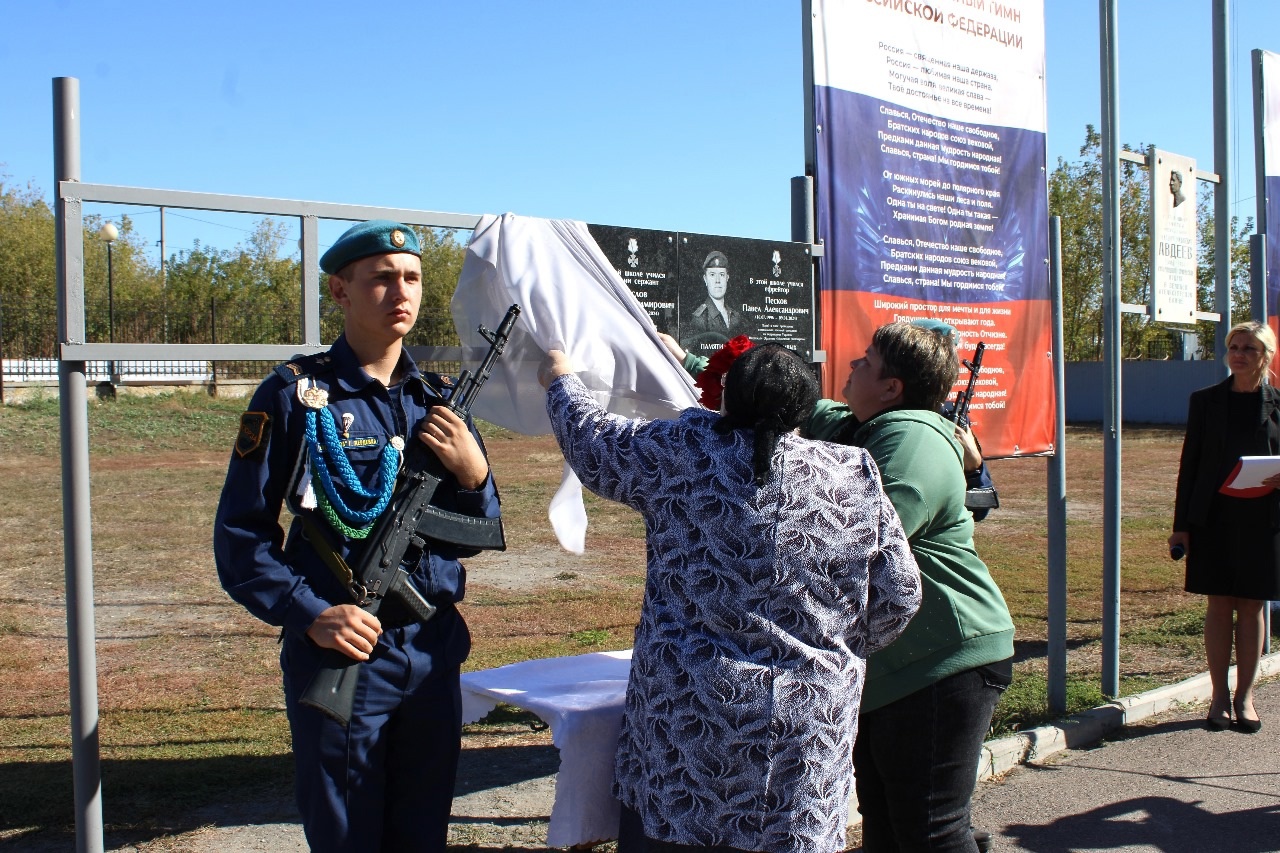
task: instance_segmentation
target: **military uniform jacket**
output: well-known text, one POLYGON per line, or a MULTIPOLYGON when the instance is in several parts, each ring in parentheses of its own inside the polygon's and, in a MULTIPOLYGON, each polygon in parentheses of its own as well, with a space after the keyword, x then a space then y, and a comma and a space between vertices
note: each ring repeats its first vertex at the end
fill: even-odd
POLYGON ((728 338, 745 333, 747 329, 740 312, 730 307, 726 301, 725 309, 729 319, 727 325, 723 316, 712 300, 708 299, 693 311, 686 325, 681 331, 683 338, 690 338, 695 335, 709 332, 721 334, 728 338))
MULTIPOLYGON (((342 433, 342 442, 351 466, 366 489, 376 484, 382 449, 394 435, 417 442, 415 427, 432 406, 442 404, 449 389, 437 375, 420 373, 405 351, 401 356, 402 381, 390 390, 364 372, 344 336, 325 354, 300 358, 278 368, 254 393, 231 459, 215 520, 214 553, 221 583, 231 597, 261 620, 302 635, 325 609, 354 600, 303 534, 296 519, 287 538, 278 521, 283 504, 296 514, 305 512, 347 561, 364 543, 344 538, 317 510, 302 509, 302 499, 311 476, 306 449, 306 411, 298 392, 311 379, 328 393, 328 408, 342 433)), ((438 606, 453 604, 464 597, 465 573, 457 558, 474 553, 443 544, 426 551, 410 580, 427 599, 438 606)), ((479 491, 463 490, 452 477, 445 477, 431 502, 441 508, 478 517, 498 517, 498 499, 491 475, 479 491)), ((347 501, 362 510, 374 502, 347 501)), ((386 622, 387 607, 379 614, 386 622)))

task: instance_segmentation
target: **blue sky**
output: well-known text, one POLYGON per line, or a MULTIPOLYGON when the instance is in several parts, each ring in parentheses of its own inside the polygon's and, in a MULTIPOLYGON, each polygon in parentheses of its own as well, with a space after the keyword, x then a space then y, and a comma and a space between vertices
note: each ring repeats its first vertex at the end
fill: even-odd
MULTIPOLYGON (((790 237, 789 179, 803 173, 801 21, 799 0, 647 0, 643 3, 413 0, 398 4, 226 0, 213 4, 5 0, 0 42, 0 163, 15 183, 33 182, 52 197, 52 77, 73 76, 81 80, 83 179, 91 182, 475 213, 513 212, 610 224, 776 239, 790 237)), ((1211 0, 1120 0, 1120 139, 1194 156, 1203 169, 1213 170, 1211 0)), ((1049 161, 1077 158, 1086 123, 1099 124, 1098 4, 1079 0, 1046 0, 1049 161)), ((1233 210, 1244 217, 1255 212, 1250 49, 1280 50, 1280 1, 1234 0, 1231 11, 1233 210)), ((169 252, 189 247, 193 239, 227 248, 246 238, 250 219, 174 210, 165 216, 169 252)), ((134 208, 132 218, 149 243, 158 239, 158 212, 134 208)), ((86 209, 113 218, 123 209, 96 205, 86 209)), ((344 225, 322 227, 322 242, 333 239, 344 225)))

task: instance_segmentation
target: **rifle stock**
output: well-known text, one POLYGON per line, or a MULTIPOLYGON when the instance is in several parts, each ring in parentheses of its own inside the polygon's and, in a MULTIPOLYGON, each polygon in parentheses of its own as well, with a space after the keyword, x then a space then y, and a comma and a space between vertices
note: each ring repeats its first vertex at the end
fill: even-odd
MULTIPOLYGON (((353 566, 350 587, 360 606, 375 617, 384 599, 394 599, 424 623, 438 610, 413 587, 403 566, 408 563, 416 567, 431 540, 480 549, 506 549, 501 519, 481 519, 447 511, 429 505, 437 489, 448 473, 437 458, 413 435, 405 454, 402 479, 387 511, 380 518, 353 566)), ((360 662, 334 650, 303 691, 299 703, 316 709, 345 726, 351 718, 360 662)), ((521 309, 519 305, 511 305, 496 333, 480 325, 479 332, 491 346, 475 372, 462 371, 447 406, 465 420, 477 395, 501 355, 521 309)))
MULTIPOLYGON (((360 662, 339 652, 330 650, 326 654, 327 661, 315 674, 300 699, 300 703, 315 708, 345 726, 350 721, 358 679, 360 662)), ((373 597, 363 609, 375 616, 382 600, 391 599, 403 605, 421 621, 426 621, 436 614, 437 608, 424 599, 408 580, 408 573, 397 566, 392 576, 391 585, 384 595, 373 597)))

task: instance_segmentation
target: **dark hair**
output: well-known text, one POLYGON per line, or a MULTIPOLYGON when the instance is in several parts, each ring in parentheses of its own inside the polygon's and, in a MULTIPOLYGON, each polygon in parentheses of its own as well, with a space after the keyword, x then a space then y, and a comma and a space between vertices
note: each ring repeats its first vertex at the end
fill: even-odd
POLYGON ((819 385, 806 364, 796 353, 778 343, 765 343, 748 350, 735 360, 727 375, 723 395, 724 415, 713 429, 723 435, 733 430, 749 429, 754 431, 753 468, 757 485, 764 486, 771 469, 772 457, 780 436, 798 427, 808 419, 820 395, 819 385))
POLYGON ((952 336, 906 322, 899 321, 882 325, 873 335, 872 343, 883 363, 880 378, 898 378, 903 384, 903 397, 902 408, 937 411, 946 399, 958 376, 959 362, 952 336))

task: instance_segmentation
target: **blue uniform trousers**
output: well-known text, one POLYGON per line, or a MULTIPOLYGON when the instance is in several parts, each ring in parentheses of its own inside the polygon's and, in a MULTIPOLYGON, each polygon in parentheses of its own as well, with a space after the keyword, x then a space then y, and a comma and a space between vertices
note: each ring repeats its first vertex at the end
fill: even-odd
POLYGON ((431 622, 385 629, 371 660, 362 664, 351 722, 346 728, 318 711, 297 702, 322 659, 323 651, 306 639, 288 633, 280 658, 295 758, 297 803, 311 850, 350 853, 361 851, 444 851, 460 748, 461 721, 460 664, 469 650, 470 638, 463 620, 453 607, 443 607, 431 622))

